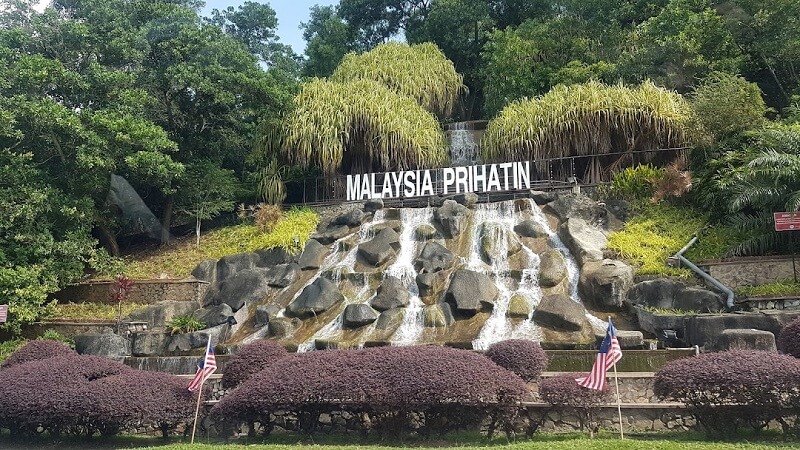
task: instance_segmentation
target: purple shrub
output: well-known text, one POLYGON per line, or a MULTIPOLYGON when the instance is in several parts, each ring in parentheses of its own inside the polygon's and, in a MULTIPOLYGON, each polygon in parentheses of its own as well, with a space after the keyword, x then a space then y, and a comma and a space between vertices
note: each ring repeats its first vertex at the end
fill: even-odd
POLYGON ((800 318, 797 318, 782 329, 779 334, 776 344, 779 351, 786 354, 793 356, 796 358, 800 358, 800 318))
POLYGON ((582 430, 589 430, 591 435, 598 431, 599 425, 595 419, 598 407, 608 402, 609 398, 609 390, 595 390, 582 387, 577 383, 576 379, 587 375, 586 374, 570 373, 565 373, 550 378, 542 379, 539 385, 539 394, 542 400, 556 408, 573 411, 577 414, 582 430))
POLYGON ((301 417, 301 427, 310 432, 311 427, 304 427, 303 422, 314 423, 319 412, 334 409, 376 413, 400 422, 410 413, 429 412, 431 416, 447 414, 447 423, 453 424, 466 418, 468 412, 481 410, 494 412, 513 407, 528 394, 526 383, 516 375, 499 367, 480 355, 468 351, 438 347, 382 347, 362 350, 338 350, 297 354, 281 359, 254 375, 222 399, 212 410, 212 414, 219 419, 267 423, 270 412, 278 411, 294 411, 301 417))
POLYGON ((484 355, 500 366, 515 373, 525 380, 529 382, 537 380, 541 374, 546 368, 548 363, 548 359, 547 355, 538 343, 526 340, 505 340, 491 345, 484 355))
POLYGON ((78 354, 68 346, 60 342, 49 340, 35 340, 27 343, 16 351, 8 358, 4 361, 1 367, 4 369, 28 362, 45 359, 58 356, 73 355, 78 354))
POLYGON ((689 406, 698 422, 711 434, 729 434, 746 425, 758 430, 774 420, 780 422, 788 433, 796 433, 798 429, 787 416, 796 416, 800 410, 800 393, 797 388, 800 384, 800 360, 787 355, 780 355, 772 352, 745 350, 734 350, 723 352, 702 354, 696 357, 677 360, 669 363, 656 373, 654 381, 654 393, 662 398, 682 402, 689 406))
POLYGON ((187 390, 184 381, 171 375, 134 370, 120 363, 101 357, 74 354, 57 356, 16 365, 0 370, 0 395, 4 400, 0 405, 0 427, 9 429, 13 433, 32 434, 41 428, 55 435, 63 434, 90 435, 97 433, 107 435, 114 434, 125 428, 142 424, 152 424, 164 430, 191 416, 193 409, 192 397, 187 390))
POLYGON ((233 388, 280 359, 287 357, 288 353, 281 345, 273 341, 261 340, 247 345, 238 350, 230 359, 226 364, 222 379, 222 386, 225 388, 233 388))

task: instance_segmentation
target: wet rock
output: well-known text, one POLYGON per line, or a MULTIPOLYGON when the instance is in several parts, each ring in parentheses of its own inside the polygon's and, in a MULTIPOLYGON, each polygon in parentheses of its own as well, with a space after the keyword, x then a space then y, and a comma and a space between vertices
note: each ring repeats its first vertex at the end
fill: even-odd
POLYGON ((387 220, 382 223, 376 224, 374 228, 376 234, 385 228, 389 228, 399 234, 402 229, 402 222, 399 220, 387 220))
POLYGON ((593 225, 601 225, 605 223, 606 216, 606 212, 605 208, 584 194, 562 193, 557 195, 553 201, 548 203, 546 207, 547 211, 551 212, 558 218, 560 222, 564 222, 570 219, 579 219, 593 225))
POLYGON ((533 318, 536 323, 558 330, 569 331, 580 331, 588 325, 583 306, 576 302, 566 295, 550 295, 543 297, 533 314, 533 318))
POLYGON ((147 322, 149 328, 164 327, 174 316, 182 316, 192 314, 199 306, 195 301, 165 301, 138 309, 132 312, 127 318, 131 321, 142 321, 147 322))
POLYGON ((420 254, 415 260, 414 264, 418 273, 434 273, 443 270, 449 269, 452 265, 455 259, 453 253, 445 247, 435 242, 427 242, 424 246, 420 254))
POLYGON ((138 332, 133 334, 133 339, 131 351, 133 356, 158 356, 165 353, 170 336, 169 334, 163 332, 153 331, 149 331, 145 332, 138 332))
POLYGON ((216 274, 217 260, 213 259, 208 259, 201 262, 192 270, 191 275, 196 279, 201 281, 205 281, 211 283, 216 280, 216 274))
POLYGON ((537 222, 533 220, 526 220, 521 222, 514 227, 514 232, 521 236, 525 237, 534 238, 545 238, 550 236, 547 231, 542 225, 537 222))
POLYGON ((405 308, 395 308, 393 309, 387 310, 381 313, 379 316, 375 326, 377 330, 391 330, 396 328, 402 323, 405 312, 405 308))
POLYGON ((419 241, 426 241, 435 238, 437 234, 437 230, 432 225, 428 224, 423 224, 418 226, 415 230, 415 238, 419 241))
POLYGON ((633 305, 669 310, 677 310, 691 312, 719 312, 725 308, 725 303, 721 295, 709 290, 698 287, 689 287, 681 281, 669 279, 656 279, 641 282, 633 286, 627 293, 627 301, 633 305))
POLYGON ((260 257, 257 263, 257 267, 271 267, 275 265, 296 263, 295 255, 288 253, 285 249, 278 247, 274 248, 257 250, 255 253, 260 257))
POLYGON ((570 218, 558 228, 558 235, 571 252, 581 266, 590 261, 601 261, 603 258, 603 250, 607 244, 607 238, 601 230, 592 226, 584 220, 579 218, 570 218))
POLYGON ((423 307, 424 326, 427 327, 437 328, 450 326, 455 321, 450 305, 446 303, 439 303, 441 304, 432 305, 423 307))
POLYGON ((442 292, 447 283, 447 271, 440 271, 433 273, 422 273, 418 274, 415 280, 421 297, 430 296, 442 292))
POLYGON ((224 256, 224 257, 218 260, 216 272, 218 281, 223 281, 239 272, 252 269, 258 264, 261 259, 259 255, 253 252, 254 253, 244 253, 224 256))
POLYGON ((492 308, 499 292, 496 286, 487 275, 469 270, 462 270, 455 271, 451 280, 445 296, 445 302, 450 304, 457 314, 471 316, 482 310, 492 308))
POLYGON ((393 230, 389 228, 384 228, 372 239, 365 243, 359 244, 358 249, 358 254, 369 264, 376 267, 380 266, 396 256, 396 251, 399 247, 399 235, 393 230))
POLYGON ((487 222, 481 226, 480 241, 482 257, 490 264, 493 264, 499 260, 503 260, 516 253, 521 250, 521 244, 515 234, 511 233, 503 226, 494 222, 487 222))
POLYGON ((479 199, 478 195, 474 193, 467 193, 463 194, 459 194, 454 197, 455 201, 464 206, 471 209, 478 203, 479 199))
POLYGON ((282 309, 280 306, 272 304, 268 304, 266 305, 261 305, 256 308, 254 315, 255 327, 261 327, 266 326, 272 319, 276 318, 279 313, 282 309))
POLYGON ((354 329, 370 324, 378 319, 378 313, 367 304, 351 304, 346 306, 343 315, 343 324, 345 328, 354 329))
POLYGON ((773 352, 777 352, 775 335, 768 331, 752 329, 728 329, 722 331, 721 335, 714 348, 718 350, 756 350, 773 352))
POLYGON ((344 225, 350 227, 357 227, 361 225, 363 221, 365 214, 361 210, 355 209, 351 210, 334 218, 331 224, 334 225, 344 225))
POLYGON ((537 191, 533 190, 534 191, 530 191, 531 198, 533 199, 536 204, 541 206, 548 204, 552 202, 557 198, 557 194, 554 192, 537 191))
POLYGON ((290 303, 286 309, 286 314, 292 317, 306 318, 315 316, 326 311, 344 299, 337 286, 327 279, 320 277, 312 283, 304 288, 300 295, 290 303))
POLYGON ((466 228, 469 216, 469 209, 453 200, 448 199, 444 201, 441 207, 437 208, 434 212, 434 217, 441 226, 446 238, 454 238, 460 235, 466 228))
POLYGON ((223 303, 219 305, 215 305, 200 309, 194 312, 192 316, 199 321, 205 324, 206 327, 213 327, 222 324, 228 323, 231 318, 233 318, 234 312, 228 304, 223 303))
POLYGON ((311 239, 306 242, 305 248, 298 261, 298 264, 301 270, 319 269, 328 251, 328 248, 315 239, 311 239))
POLYGON ((79 354, 83 354, 100 356, 113 358, 131 355, 131 340, 122 336, 108 332, 108 333, 78 335, 74 337, 75 349, 79 354))
POLYGON ((400 279, 392 276, 387 276, 378 288, 376 295, 370 302, 373 308, 379 311, 384 311, 395 308, 407 306, 410 300, 411 295, 407 288, 400 279))
POLYGON ((270 336, 279 339, 288 337, 293 335, 294 333, 301 324, 300 320, 296 318, 273 318, 268 325, 268 332, 270 336))
POLYGON ((270 287, 283 288, 288 286, 296 282, 299 276, 299 265, 292 263, 288 264, 279 264, 271 267, 266 271, 267 282, 270 287))
POLYGON ((507 308, 506 316, 510 318, 527 318, 531 311, 531 309, 527 300, 525 297, 519 294, 515 294, 510 298, 508 309, 507 308))
POLYGON ((318 231, 313 235, 311 237, 320 243, 324 245, 328 245, 350 234, 350 228, 345 225, 330 225, 322 231, 318 231))
POLYGON ((606 259, 599 262, 588 262, 582 266, 579 282, 579 289, 582 299, 600 309, 619 309, 623 308, 627 295, 628 290, 633 286, 634 278, 634 269, 621 261, 606 259))
POLYGON ((365 201, 363 209, 366 213, 371 213, 384 208, 384 203, 382 199, 372 199, 365 201))
POLYGON ((557 250, 550 250, 540 255, 539 278, 539 285, 544 288, 554 287, 563 281, 567 275, 566 261, 562 253, 557 250))
POLYGON ((268 278, 267 273, 269 269, 258 268, 239 272, 220 283, 218 287, 214 289, 206 300, 204 306, 226 304, 228 304, 234 312, 239 310, 246 304, 251 304, 256 303, 264 299, 269 291, 268 278))

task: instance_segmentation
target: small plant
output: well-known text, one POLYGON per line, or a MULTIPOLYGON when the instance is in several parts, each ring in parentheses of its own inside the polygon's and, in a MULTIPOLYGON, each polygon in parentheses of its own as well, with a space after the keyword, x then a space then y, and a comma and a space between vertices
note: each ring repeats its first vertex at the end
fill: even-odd
POLYGON ((664 173, 663 169, 656 168, 648 164, 625 168, 613 176, 610 187, 611 194, 630 201, 639 201, 653 197, 655 192, 654 181, 660 179, 664 173))
POLYGON ((121 326, 122 314, 122 304, 129 296, 134 287, 135 282, 123 274, 119 274, 110 288, 110 299, 118 305, 117 332, 119 335, 121 326))
POLYGON ((490 346, 484 355, 490 359, 496 364, 519 375, 523 379, 529 382, 537 380, 548 364, 548 359, 547 355, 538 343, 532 341, 513 339, 495 343, 490 346))
POLYGON ((651 180, 653 186, 654 192, 651 198, 651 202, 656 203, 670 197, 681 197, 691 189, 692 183, 692 178, 690 172, 685 170, 680 170, 677 165, 673 164, 663 170, 660 176, 651 180))
POLYGON ((701 313, 696 310, 684 310, 672 308, 661 308, 650 306, 644 306, 643 309, 649 312, 662 315, 695 315, 701 313))
POLYGON ((197 320, 197 319, 190 315, 178 315, 180 316, 175 316, 166 324, 172 335, 176 334, 191 333, 206 328, 206 324, 197 320))
POLYGON ((776 344, 779 351, 786 354, 791 355, 797 358, 800 358, 800 318, 793 321, 784 327, 779 334, 776 344))
POLYGON ((254 220, 257 226, 264 232, 268 233, 272 231, 277 223, 283 216, 283 211, 279 205, 261 203, 257 207, 254 214, 254 220))

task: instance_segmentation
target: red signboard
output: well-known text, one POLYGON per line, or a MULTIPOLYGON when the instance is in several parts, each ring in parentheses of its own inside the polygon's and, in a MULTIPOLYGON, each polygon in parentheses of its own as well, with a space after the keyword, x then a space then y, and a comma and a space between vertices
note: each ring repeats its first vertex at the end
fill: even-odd
POLYGON ((774 214, 774 221, 775 231, 785 231, 800 230, 800 212, 778 212, 774 214))

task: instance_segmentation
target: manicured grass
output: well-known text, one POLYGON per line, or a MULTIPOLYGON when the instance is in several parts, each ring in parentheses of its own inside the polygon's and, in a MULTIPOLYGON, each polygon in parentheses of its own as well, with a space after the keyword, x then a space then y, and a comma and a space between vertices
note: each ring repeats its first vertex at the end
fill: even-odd
POLYGON ((696 233, 700 232, 700 238, 685 255, 689 260, 698 261, 721 258, 726 254, 730 247, 741 239, 740 233, 730 228, 721 226, 707 227, 707 218, 701 213, 689 207, 680 207, 663 202, 656 204, 646 204, 642 206, 639 214, 629 220, 621 231, 613 233, 609 236, 608 247, 620 257, 637 267, 637 273, 643 275, 674 276, 687 277, 691 275, 689 269, 666 267, 666 259, 680 250, 696 233))
MULTIPOLYGON (((138 279, 158 278, 165 274, 171 278, 182 278, 188 276, 193 268, 200 262, 206 259, 217 259, 227 255, 253 251, 260 249, 281 247, 293 253, 300 251, 309 237, 315 230, 319 220, 316 212, 308 208, 295 208, 286 211, 269 232, 264 232, 255 225, 250 223, 216 229, 201 235, 199 248, 195 246, 195 239, 193 235, 175 239, 170 245, 123 257, 123 267, 115 269, 131 278, 138 279)), ((110 278, 115 274, 100 274, 99 278, 110 278)))
POLYGON ((782 280, 778 280, 774 282, 766 284, 754 286, 747 286, 737 289, 737 294, 744 295, 750 297, 762 296, 763 297, 773 297, 795 295, 800 294, 800 283, 795 283, 793 279, 786 279, 782 280))
MULTIPOLYGON (((119 310, 117 304, 89 303, 67 303, 56 305, 54 311, 47 318, 54 319, 91 320, 91 319, 102 320, 116 320, 119 314, 119 310)), ((148 306, 140 304, 123 302, 122 307, 122 317, 127 317, 132 311, 148 306)))

